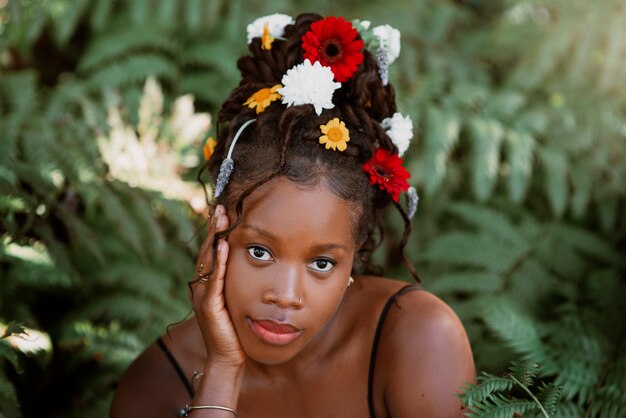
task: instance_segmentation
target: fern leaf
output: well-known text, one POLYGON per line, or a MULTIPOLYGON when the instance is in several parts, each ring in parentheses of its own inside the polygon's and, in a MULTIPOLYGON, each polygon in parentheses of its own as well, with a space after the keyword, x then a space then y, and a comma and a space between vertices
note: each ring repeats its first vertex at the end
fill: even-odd
POLYGON ((471 407, 486 400, 490 397, 499 392, 509 391, 514 385, 516 383, 506 376, 502 377, 483 372, 482 375, 477 378, 477 385, 466 385, 463 389, 463 393, 460 395, 463 405, 471 407))
POLYGON ((59 3, 59 7, 55 9, 55 14, 53 14, 54 30, 53 35, 57 45, 65 46, 75 32, 80 22, 80 20, 90 3, 89 0, 72 0, 64 3, 59 3))
POLYGON ((516 246, 496 239, 490 235, 461 232, 454 232, 441 235, 430 243, 423 256, 428 261, 441 263, 475 267, 496 274, 502 274, 508 271, 525 256, 525 248, 516 246))
POLYGON ((568 193, 569 187, 567 182, 568 162, 566 155, 563 151, 559 151, 549 148, 543 148, 538 150, 538 154, 543 167, 544 175, 543 181, 546 193, 553 213, 556 217, 560 217, 564 214, 568 201, 568 193))
POLYGON ((501 289, 503 285, 503 277, 497 274, 485 272, 460 272, 456 273, 448 273, 439 277, 427 286, 428 290, 436 294, 443 295, 453 293, 495 293, 501 289))
POLYGON ((160 51, 173 54, 177 51, 178 47, 177 43, 168 34, 153 28, 139 27, 134 26, 130 27, 124 27, 114 32, 105 32, 89 45, 87 51, 82 57, 78 67, 79 71, 83 73, 90 72, 108 62, 114 62, 122 57, 127 56, 140 50, 143 51, 147 50, 160 51))
POLYGON ((141 256, 145 256, 142 239, 140 232, 130 213, 124 205, 118 195, 107 187, 102 187, 99 191, 101 195, 100 203, 102 204, 102 215, 108 219, 110 223, 115 229, 119 235, 135 252, 141 256))
POLYGON ((593 175, 591 174, 595 171, 584 162, 578 161, 570 172, 570 178, 572 182, 573 190, 571 201, 571 206, 573 215, 578 218, 582 218, 586 213, 590 200, 591 200, 592 186, 594 182, 593 175))
POLYGON ((528 387, 533 384, 533 379, 536 377, 540 367, 539 364, 527 360, 522 362, 513 361, 509 369, 516 378, 524 385, 528 387))
POLYGON ((185 27, 192 33, 197 32, 201 28, 203 15, 203 0, 189 0, 186 2, 186 6, 184 10, 184 19, 185 27))
POLYGON ((526 96, 517 91, 509 90, 505 90, 498 92, 490 97, 483 109, 483 114, 484 114, 494 119, 501 120, 507 120, 517 114, 526 101, 526 96))
POLYGON ((126 292, 118 292, 101 295, 96 299, 88 304, 74 310, 71 316, 73 318, 85 318, 96 321, 104 319, 112 320, 117 319, 131 325, 137 325, 151 317, 156 307, 148 300, 144 298, 139 298, 135 295, 131 295, 126 292))
POLYGON ((540 335, 532 319, 525 314, 514 308, 511 302, 503 297, 498 298, 489 298, 481 301, 481 305, 482 317, 489 329, 497 335, 510 347, 516 352, 530 358, 536 359, 540 362, 545 357, 543 345, 540 339, 540 335))
POLYGON ((0 79, 0 98, 7 101, 7 106, 9 111, 21 117, 31 116, 34 112, 38 104, 37 85, 37 74, 33 71, 22 71, 18 73, 3 73, 0 79))
POLYGON ((445 177, 448 160, 450 153, 458 141, 460 128, 460 124, 455 115, 446 113, 431 106, 427 111, 426 116, 426 120, 424 144, 424 154, 423 171, 421 177, 424 181, 427 194, 432 195, 439 187, 445 177))
POLYGON ((501 240, 519 245, 526 246, 525 238, 511 223, 502 213, 488 207, 476 205, 468 203, 453 203, 448 210, 452 213, 466 222, 474 226, 481 231, 486 232, 501 240))
POLYGON ((106 23, 109 18, 111 13, 113 0, 96 0, 94 5, 91 9, 90 19, 91 25, 97 32, 103 29, 106 23))
POLYGON ((556 240, 567 244, 576 250, 584 254, 617 266, 624 266, 623 254, 619 254, 613 246, 595 234, 587 230, 563 223, 555 223, 551 225, 551 230, 556 236, 556 240))
POLYGON ((482 402, 474 405, 466 415, 471 418, 510 418, 516 415, 523 415, 538 411, 539 410, 538 406, 534 401, 517 399, 515 398, 507 399, 500 395, 495 395, 482 402))
POLYGON ((550 383, 543 382, 541 387, 539 389, 540 393, 537 397, 540 401, 547 412, 551 415, 556 415, 558 406, 562 396, 562 389, 560 386, 550 383))
POLYGON ((146 53, 142 54, 137 54, 103 68, 94 73, 88 80, 88 85, 93 89, 120 87, 130 83, 139 83, 144 81, 147 77, 152 76, 170 79, 174 78, 178 70, 174 64, 160 55, 146 53))
POLYGON ((506 161, 508 165, 507 182, 509 198, 514 202, 521 203, 526 195, 532 172, 533 159, 535 143, 533 136, 527 133, 511 130, 507 132, 505 139, 505 145, 506 161))
POLYGON ((469 125, 472 142, 471 161, 472 187, 474 194, 479 201, 486 201, 491 195, 497 179, 500 161, 500 146, 505 133, 500 123, 494 120, 472 119, 469 125))
POLYGON ((148 19, 151 14, 152 2, 149 0, 136 0, 129 3, 130 7, 130 16, 133 23, 137 25, 142 25, 148 23, 148 19))

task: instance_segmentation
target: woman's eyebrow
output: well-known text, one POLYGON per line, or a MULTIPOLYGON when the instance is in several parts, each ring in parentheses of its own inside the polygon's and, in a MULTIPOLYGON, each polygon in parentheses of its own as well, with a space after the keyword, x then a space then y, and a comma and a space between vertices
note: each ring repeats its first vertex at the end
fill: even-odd
POLYGON ((242 229, 249 229, 258 233, 259 234, 264 236, 272 240, 277 241, 278 241, 278 239, 275 235, 268 231, 255 225, 246 224, 242 226, 242 229))
MULTIPOLYGON (((279 238, 270 232, 260 227, 250 224, 246 224, 241 226, 242 229, 248 229, 253 231, 265 237, 274 241, 280 241, 279 238)), ((344 245, 336 243, 331 243, 327 244, 321 244, 315 245, 311 248, 315 251, 328 251, 337 249, 342 250, 347 252, 348 248, 344 245)))
POLYGON ((347 252, 348 250, 346 246, 339 244, 319 244, 321 245, 316 245, 312 247, 313 250, 317 252, 318 251, 322 252, 324 251, 328 251, 337 249, 342 250, 347 252))

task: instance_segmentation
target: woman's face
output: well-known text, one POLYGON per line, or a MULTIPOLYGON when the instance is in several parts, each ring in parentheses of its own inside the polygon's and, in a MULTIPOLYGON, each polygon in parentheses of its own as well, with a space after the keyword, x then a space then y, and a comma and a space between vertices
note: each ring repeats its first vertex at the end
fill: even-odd
MULTIPOLYGON (((245 202, 242 224, 228 236, 229 252, 225 282, 225 296, 227 307, 244 350, 251 359, 264 364, 282 364, 295 357, 323 330, 338 308, 346 290, 356 248, 350 221, 351 204, 337 197, 322 184, 309 188, 303 188, 281 176, 258 188, 245 202)), ((233 213, 229 213, 231 224, 235 219, 233 213)))

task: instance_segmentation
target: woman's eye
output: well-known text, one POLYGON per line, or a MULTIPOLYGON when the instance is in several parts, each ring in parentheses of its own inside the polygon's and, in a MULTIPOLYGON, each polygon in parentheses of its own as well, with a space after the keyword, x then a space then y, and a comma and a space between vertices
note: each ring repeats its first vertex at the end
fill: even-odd
POLYGON ((313 269, 314 270, 321 272, 326 272, 331 271, 335 264, 333 261, 326 259, 318 259, 309 264, 309 267, 313 269))
POLYGON ((252 246, 247 249, 249 255, 253 258, 257 260, 264 261, 271 261, 272 259, 271 255, 268 250, 265 249, 261 247, 256 246, 252 246))

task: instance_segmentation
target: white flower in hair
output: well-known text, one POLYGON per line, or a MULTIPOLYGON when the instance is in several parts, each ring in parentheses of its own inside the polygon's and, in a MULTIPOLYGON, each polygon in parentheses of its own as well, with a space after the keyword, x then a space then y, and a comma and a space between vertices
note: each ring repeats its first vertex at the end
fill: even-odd
POLYGON ((272 37, 283 37, 285 27, 291 24, 295 23, 294 19, 290 16, 283 14, 276 13, 271 15, 260 17, 255 20, 247 26, 247 41, 249 45, 255 37, 262 38, 265 24, 268 24, 268 29, 272 37))
POLYGON ((372 30, 379 42, 381 47, 386 51, 387 57, 387 65, 391 64, 399 57, 401 46, 400 42, 401 34, 398 30, 387 24, 384 25, 376 26, 372 30))
POLYGON ((334 81, 334 75, 330 67, 322 66, 318 60, 312 65, 310 60, 306 59, 303 63, 297 65, 288 70, 286 74, 282 77, 281 83, 284 87, 277 90, 282 96, 282 103, 288 106, 309 104, 313 105, 318 116, 320 115, 323 109, 331 109, 335 107, 332 101, 333 95, 335 90, 341 87, 341 83, 334 81))
POLYGON ((402 156, 409 146, 410 141, 413 136, 413 124, 410 116, 404 116, 400 113, 396 111, 391 118, 384 118, 380 125, 385 129, 385 131, 399 151, 399 156, 402 156))

